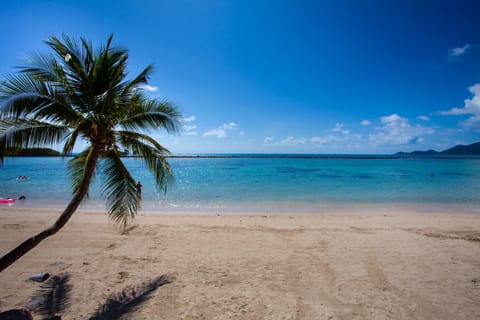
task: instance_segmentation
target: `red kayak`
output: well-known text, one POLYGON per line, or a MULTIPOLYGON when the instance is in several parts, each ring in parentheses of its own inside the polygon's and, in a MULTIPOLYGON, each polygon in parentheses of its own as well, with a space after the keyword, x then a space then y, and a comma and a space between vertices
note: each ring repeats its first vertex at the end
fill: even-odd
POLYGON ((6 199, 0 198, 0 204, 2 203, 7 204, 14 203, 17 201, 14 199, 6 199))

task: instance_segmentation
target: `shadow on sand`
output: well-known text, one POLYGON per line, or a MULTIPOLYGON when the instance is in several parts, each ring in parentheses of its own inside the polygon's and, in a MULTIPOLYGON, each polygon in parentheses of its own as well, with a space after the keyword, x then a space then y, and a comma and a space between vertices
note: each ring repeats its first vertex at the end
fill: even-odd
POLYGON ((153 293, 160 287, 173 281, 168 275, 163 275, 148 282, 146 282, 136 286, 131 286, 127 287, 120 292, 109 297, 104 304, 100 306, 93 316, 88 319, 90 320, 100 320, 119 319, 123 316, 134 313, 142 304, 151 298, 153 293))
MULTIPOLYGON (((71 300, 70 295, 72 286, 69 283, 70 276, 67 272, 48 279, 33 296, 32 300, 27 309, 22 309, 10 310, 0 313, 0 320, 34 320, 30 311, 40 316, 42 320, 61 320, 60 314, 70 305, 71 300)), ((128 286, 120 292, 113 294, 100 306, 89 320, 103 320, 118 319, 134 313, 142 304, 150 299, 155 291, 160 287, 173 281, 172 277, 167 275, 163 275, 149 281, 133 286, 128 286)))

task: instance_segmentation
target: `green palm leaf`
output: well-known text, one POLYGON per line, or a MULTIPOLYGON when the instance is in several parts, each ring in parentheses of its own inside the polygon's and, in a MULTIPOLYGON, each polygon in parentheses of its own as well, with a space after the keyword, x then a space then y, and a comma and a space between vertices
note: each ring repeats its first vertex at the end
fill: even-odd
POLYGON ((173 177, 170 165, 168 163, 165 157, 170 154, 169 150, 163 147, 154 140, 148 136, 134 132, 120 131, 118 134, 123 147, 124 147, 131 153, 139 157, 139 159, 143 162, 153 175, 157 184, 160 189, 166 192, 168 185, 168 183, 172 181, 173 177))
POLYGON ((52 81, 56 81, 57 71, 59 66, 57 61, 54 55, 50 54, 45 54, 35 53, 30 55, 27 59, 29 64, 25 66, 19 68, 22 74, 27 74, 35 79, 48 82, 52 81))
POLYGON ((0 86, 0 102, 2 102, 1 113, 3 118, 8 117, 25 118, 63 122, 73 122, 77 120, 79 115, 72 107, 62 89, 55 85, 41 81, 26 74, 6 77, 8 81, 2 86, 0 86))
POLYGON ((140 86, 147 83, 150 76, 153 70, 153 66, 149 65, 134 79, 125 87, 125 92, 122 94, 126 94, 131 93, 138 90, 140 86))
POLYGON ((2 163, 7 150, 11 148, 26 148, 36 146, 50 146, 61 142, 66 135, 68 134, 69 130, 67 127, 57 126, 48 123, 32 120, 14 118, 0 119, 0 160, 2 163))
POLYGON ((138 208, 140 199, 140 196, 137 190, 136 182, 131 175, 121 160, 118 150, 113 149, 108 151, 102 161, 104 184, 104 192, 106 196, 109 209, 109 215, 112 219, 114 221, 120 224, 125 228, 129 220, 134 218, 138 208))
POLYGON ((141 95, 136 95, 132 100, 133 105, 132 105, 126 118, 119 122, 119 125, 128 130, 136 130, 150 128, 162 128, 171 133, 178 133, 180 113, 174 104, 167 101, 145 100, 141 95))

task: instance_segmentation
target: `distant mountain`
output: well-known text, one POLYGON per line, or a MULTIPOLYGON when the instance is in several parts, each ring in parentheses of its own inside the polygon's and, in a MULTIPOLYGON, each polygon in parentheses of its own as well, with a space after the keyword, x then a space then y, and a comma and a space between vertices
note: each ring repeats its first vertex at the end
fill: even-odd
POLYGON ((471 155, 480 155, 480 142, 479 142, 468 145, 458 145, 452 148, 446 150, 441 153, 443 154, 450 154, 471 155))
POLYGON ((423 151, 403 152, 399 152, 394 155, 480 155, 480 142, 479 142, 468 145, 458 145, 449 149, 439 152, 433 150, 423 151))

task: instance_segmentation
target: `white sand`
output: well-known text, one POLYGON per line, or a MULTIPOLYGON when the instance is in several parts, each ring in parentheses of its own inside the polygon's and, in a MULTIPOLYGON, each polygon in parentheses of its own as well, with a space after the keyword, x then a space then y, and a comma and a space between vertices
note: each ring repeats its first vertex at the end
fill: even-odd
MULTIPOLYGON (((340 212, 311 215, 282 214, 278 215, 240 214, 229 215, 178 213, 174 215, 139 215, 137 225, 124 236, 102 213, 79 211, 59 234, 48 239, 0 274, 0 310, 25 306, 39 284, 27 280, 31 274, 41 272, 56 274, 66 271, 70 273, 73 286, 71 307, 63 314, 63 319, 87 319, 110 294, 120 291, 128 285, 138 284, 164 274, 169 275, 173 282, 160 287, 134 314, 128 315, 126 319, 434 319, 480 319, 480 214, 417 212, 410 210, 392 209, 372 212, 340 212), (65 264, 54 264, 61 259, 65 264)), ((20 209, 13 207, 0 207, 0 254, 4 254, 14 246, 53 222, 60 210, 20 209)))

